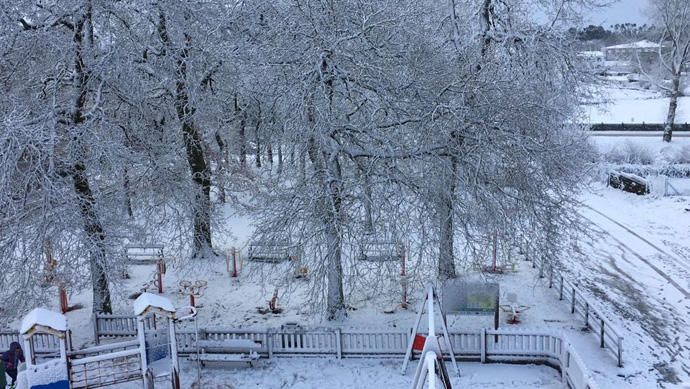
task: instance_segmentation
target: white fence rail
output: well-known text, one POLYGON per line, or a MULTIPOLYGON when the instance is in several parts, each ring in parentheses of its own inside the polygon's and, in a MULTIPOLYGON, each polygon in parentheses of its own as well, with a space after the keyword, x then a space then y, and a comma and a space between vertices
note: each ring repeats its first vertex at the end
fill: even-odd
MULTIPOLYGON (((288 329, 270 328, 268 329, 207 329, 199 331, 199 340, 214 340, 247 339, 262 344, 258 353, 264 357, 288 357, 333 356, 337 358, 379 358, 383 357, 404 358, 407 344, 410 338, 410 330, 352 328, 306 328, 288 329)), ((449 336, 454 352, 459 359, 469 361, 515 363, 544 363, 560 370, 566 382, 574 389, 596 389, 585 366, 560 334, 535 331, 520 331, 483 329, 475 331, 469 330, 462 331, 450 330, 449 336)), ((192 331, 180 329, 177 333, 178 352, 182 355, 188 355, 196 351, 196 334, 192 331)), ((115 329, 106 335, 113 338, 113 333, 122 334, 117 336, 125 337, 126 330, 115 329)), ((95 320, 108 321, 110 317, 98 315, 95 320)), ((136 331, 128 333, 128 337, 134 338, 136 331)), ((117 317, 117 322, 122 322, 121 317, 117 317)))
MULTIPOLYGON (((36 354, 40 355, 53 354, 59 353, 59 339, 53 335, 45 334, 37 334, 32 337, 36 354)), ((9 349, 9 347, 12 342, 21 342, 19 332, 3 331, 0 334, 0 351, 9 349)))
POLYGON ((71 388, 77 389, 96 388, 121 384, 127 382, 142 379, 139 344, 138 340, 134 340, 104 345, 81 350, 72 351, 68 352, 68 369, 71 388))

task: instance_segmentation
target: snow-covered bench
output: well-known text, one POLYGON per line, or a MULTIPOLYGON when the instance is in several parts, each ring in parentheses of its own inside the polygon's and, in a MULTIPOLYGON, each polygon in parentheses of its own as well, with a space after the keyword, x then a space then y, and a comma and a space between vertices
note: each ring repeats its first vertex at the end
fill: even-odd
POLYGON ((158 260, 163 259, 163 255, 164 245, 126 245, 125 248, 125 255, 128 261, 135 263, 142 264, 149 264, 156 263, 158 260))
POLYGON ((203 366, 207 362, 245 362, 254 367, 256 362, 260 357, 258 353, 262 346, 261 343, 247 339, 229 339, 225 340, 199 340, 197 343, 199 353, 190 355, 189 359, 194 361, 198 360, 203 366))
POLYGON ((279 262, 286 261, 299 256, 299 246, 293 245, 287 242, 275 241, 277 242, 253 242, 249 244, 248 253, 248 259, 250 260, 264 262, 279 262))
POLYGON ((361 246, 358 259, 364 261, 377 262, 400 261, 404 253, 400 244, 392 241, 370 241, 365 243, 361 246))

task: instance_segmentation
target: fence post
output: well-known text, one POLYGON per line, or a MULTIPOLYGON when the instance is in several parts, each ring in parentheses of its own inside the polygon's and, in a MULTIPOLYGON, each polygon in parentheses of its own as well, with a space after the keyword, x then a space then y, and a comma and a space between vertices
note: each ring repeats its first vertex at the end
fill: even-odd
POLYGON ((545 260, 546 259, 542 258, 540 263, 539 274, 539 279, 544 278, 544 272, 545 260))
POLYGON ((600 338, 600 348, 604 348, 605 346, 605 323, 604 319, 601 319, 600 338))
POLYGON ((589 305, 587 301, 585 301, 585 315, 584 319, 585 323, 585 328, 589 328, 589 305))
POLYGON ((561 275, 560 280, 560 286, 559 297, 559 301, 562 301, 563 299, 563 293, 564 283, 564 279, 563 275, 561 275))
POLYGON ((486 338, 486 329, 482 327, 481 331, 480 338, 480 359, 481 363, 485 363, 486 361, 486 351, 487 345, 486 338))
POLYGON ((552 264, 549 268, 549 288, 552 288, 553 286, 553 266, 552 264))
POLYGON ((573 285, 572 291, 571 308, 571 313, 573 314, 575 313, 576 295, 576 290, 574 286, 573 285))
POLYGON ((272 360, 273 355, 274 339, 274 333, 271 327, 267 331, 268 354, 268 358, 272 360))
POLYGON ((341 333, 341 329, 336 327, 335 331, 336 349, 337 359, 342 359, 342 347, 341 338, 342 340, 341 333))
POLYGON ((95 341, 96 345, 99 345, 100 343, 99 335, 98 322, 98 313, 94 312, 93 316, 92 314, 93 319, 94 333, 95 341))
POLYGON ((622 354, 622 337, 620 336, 618 336, 617 341, 617 351, 618 367, 623 367, 622 354))

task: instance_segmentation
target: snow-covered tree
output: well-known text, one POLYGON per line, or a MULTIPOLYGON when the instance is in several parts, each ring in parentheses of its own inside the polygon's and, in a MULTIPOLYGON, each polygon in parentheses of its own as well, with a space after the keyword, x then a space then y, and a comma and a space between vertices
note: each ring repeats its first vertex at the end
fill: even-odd
POLYGON ((659 57, 662 66, 671 79, 670 86, 662 86, 670 96, 670 101, 664 127, 663 141, 667 142, 671 141, 679 97, 682 96, 681 83, 681 78, 690 63, 690 2, 683 0, 653 0, 650 2, 652 18, 659 28, 661 34, 660 38, 659 57))

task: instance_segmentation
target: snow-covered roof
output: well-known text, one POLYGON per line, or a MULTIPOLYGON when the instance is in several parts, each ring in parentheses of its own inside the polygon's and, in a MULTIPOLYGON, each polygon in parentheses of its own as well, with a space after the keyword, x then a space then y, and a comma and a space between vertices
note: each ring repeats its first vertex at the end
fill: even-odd
POLYGON ((21 323, 20 334, 26 334, 33 330, 36 326, 40 326, 62 332, 67 331, 67 320, 65 316, 59 313, 42 308, 36 308, 25 316, 21 323))
POLYGON ((168 298, 158 295, 150 293, 143 293, 134 301, 134 311, 135 315, 139 316, 147 312, 150 308, 154 308, 173 314, 176 310, 172 302, 168 298))
POLYGON ((632 49, 653 48, 659 48, 660 46, 658 43, 647 40, 641 40, 641 41, 623 44, 605 47, 605 50, 614 49, 632 49))

